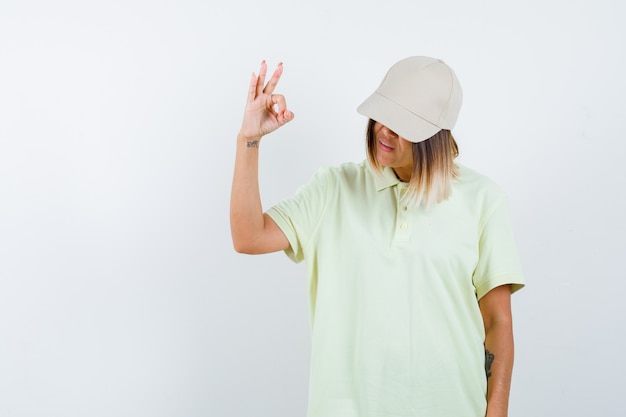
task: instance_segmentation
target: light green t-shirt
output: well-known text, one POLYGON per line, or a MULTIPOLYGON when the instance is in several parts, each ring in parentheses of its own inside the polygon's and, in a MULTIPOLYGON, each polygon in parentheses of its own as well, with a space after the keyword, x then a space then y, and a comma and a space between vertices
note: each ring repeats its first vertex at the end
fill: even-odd
POLYGON ((306 261, 309 281, 312 341, 308 417, 483 417, 486 409, 486 379, 484 365, 484 327, 477 300, 498 285, 511 284, 514 292, 524 285, 508 212, 506 195, 491 180, 461 165, 460 177, 453 182, 451 198, 429 209, 407 207, 402 200, 407 184, 399 181, 388 167, 378 176, 365 161, 319 170, 308 184, 300 188, 295 195, 271 208, 268 213, 285 234, 292 246, 285 252, 294 262, 306 261))

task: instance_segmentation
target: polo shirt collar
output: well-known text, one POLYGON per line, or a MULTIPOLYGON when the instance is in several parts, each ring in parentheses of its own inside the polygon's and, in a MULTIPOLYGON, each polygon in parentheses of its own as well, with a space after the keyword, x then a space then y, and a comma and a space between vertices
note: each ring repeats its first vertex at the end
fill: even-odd
POLYGON ((392 169, 388 167, 384 167, 380 173, 376 173, 371 167, 369 168, 372 169, 374 175, 376 187, 377 191, 381 191, 387 188, 395 186, 402 183, 397 177, 392 169))

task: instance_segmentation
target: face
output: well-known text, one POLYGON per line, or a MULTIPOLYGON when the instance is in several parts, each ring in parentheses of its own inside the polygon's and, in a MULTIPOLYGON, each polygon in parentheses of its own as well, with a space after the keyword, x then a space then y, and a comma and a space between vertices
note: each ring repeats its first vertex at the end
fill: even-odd
POLYGON ((405 182, 409 181, 411 176, 413 163, 412 146, 412 142, 408 141, 397 134, 380 123, 376 122, 374 126, 374 137, 376 141, 376 160, 380 165, 392 168, 400 180, 405 182))

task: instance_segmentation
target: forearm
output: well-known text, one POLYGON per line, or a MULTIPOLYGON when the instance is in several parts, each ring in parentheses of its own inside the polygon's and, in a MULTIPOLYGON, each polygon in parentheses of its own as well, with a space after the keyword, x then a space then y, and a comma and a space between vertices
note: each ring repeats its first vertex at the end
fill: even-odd
POLYGON ((256 237, 260 235, 264 227, 264 219, 258 181, 258 166, 260 138, 247 138, 240 134, 237 138, 235 164, 231 191, 230 212, 230 222, 233 245, 238 252, 249 252, 248 246, 256 237))
POLYGON ((497 323, 493 323, 487 330, 485 342, 485 367, 487 379, 487 417, 506 417, 508 414, 508 405, 511 381, 514 356, 514 347, 511 320, 504 320, 497 323))

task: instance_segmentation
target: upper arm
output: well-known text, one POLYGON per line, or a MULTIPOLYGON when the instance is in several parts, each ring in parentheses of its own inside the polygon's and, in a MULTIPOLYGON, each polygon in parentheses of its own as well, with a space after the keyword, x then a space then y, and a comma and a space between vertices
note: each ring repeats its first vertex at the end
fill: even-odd
POLYGON ((290 247, 290 243, 284 233, 270 216, 266 213, 264 213, 264 233, 263 240, 258 247, 259 252, 255 253, 267 253, 286 250, 290 247))
POLYGON ((485 327, 487 331, 494 325, 501 324, 511 325, 512 320, 511 305, 511 284, 504 284, 496 287, 492 289, 479 299, 479 306, 483 319, 485 327))
POLYGON ((489 291, 505 284, 510 284, 511 293, 525 286, 511 222, 506 196, 502 195, 487 212, 485 220, 481 220, 482 226, 479 237, 479 258, 473 274, 473 282, 479 299, 483 298, 489 291))
POLYGON ((286 236, 270 216, 266 212, 263 215, 263 228, 258 232, 248 236, 244 239, 233 240, 235 250, 240 253, 249 254, 264 254, 288 249, 290 244, 286 236))

